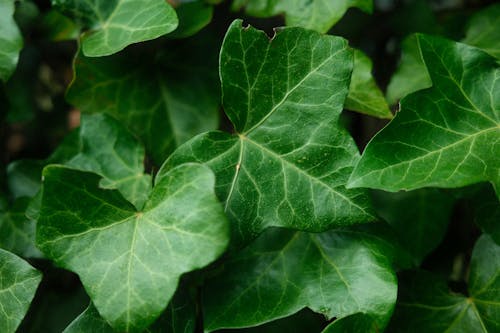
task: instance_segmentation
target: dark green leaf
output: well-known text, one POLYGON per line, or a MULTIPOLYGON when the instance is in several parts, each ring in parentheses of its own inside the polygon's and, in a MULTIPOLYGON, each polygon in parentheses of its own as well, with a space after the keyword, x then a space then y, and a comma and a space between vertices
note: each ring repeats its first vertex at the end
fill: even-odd
POLYGON ((233 10, 239 10, 244 7, 247 14, 260 17, 268 17, 281 14, 285 14, 285 20, 287 25, 292 26, 297 26, 322 32, 326 32, 337 22, 341 19, 349 7, 356 7, 368 13, 372 13, 373 7, 372 0, 338 0, 334 1, 328 0, 283 0, 279 1, 271 0, 234 0, 232 6, 233 10))
POLYGON ((130 44, 154 39, 172 31, 177 27, 178 21, 174 9, 164 0, 92 0, 88 1, 70 0, 52 0, 53 6, 72 17, 89 30, 82 34, 82 49, 84 54, 91 57, 106 56, 120 51, 130 44))
POLYGON ((482 236, 477 243, 472 254, 469 282, 469 297, 450 292, 445 282, 429 273, 423 272, 408 274, 402 278, 397 307, 389 328, 389 332, 426 332, 430 333, 453 332, 500 332, 500 324, 498 320, 500 313, 500 274, 500 247, 488 236, 482 236))
POLYGON ((13 16, 15 8, 15 4, 13 0, 2 0, 0 3, 0 32, 1 30, 0 39, 0 80, 7 81, 16 67, 18 61, 19 53, 23 45, 23 41, 21 33, 14 20, 13 16))
POLYGON ((2 332, 9 333, 14 333, 25 315, 35 294, 37 288, 41 280, 41 274, 26 262, 13 254, 0 248, 0 325, 2 332))
POLYGON ((139 331, 150 325, 162 312, 175 291, 181 274, 205 266, 216 258, 225 248, 228 241, 226 220, 221 207, 213 194, 214 176, 207 167, 191 164, 174 169, 156 184, 143 210, 139 212, 116 191, 100 189, 100 176, 59 166, 49 166, 44 169, 44 176, 42 206, 37 226, 37 245, 45 254, 59 265, 77 273, 94 304, 102 315, 117 331, 139 331), (64 200, 59 196, 64 192, 64 200))
POLYGON ((404 189, 408 190, 426 186, 449 187, 458 187, 484 181, 500 184, 500 69, 496 59, 476 48, 436 37, 416 35, 423 57, 432 79, 433 84, 432 88, 409 95, 401 101, 401 110, 389 125, 376 135, 367 146, 349 181, 349 187, 368 187, 394 191, 404 189))
POLYGON ((384 96, 378 87, 372 75, 372 63, 369 57, 365 55, 362 51, 354 50, 354 66, 349 91, 345 103, 345 108, 349 110, 355 111, 380 118, 390 119, 393 117, 390 111, 384 96))
POLYGON ((50 40, 54 41, 58 41, 69 40, 78 38, 79 34, 79 27, 70 19, 55 10, 51 10, 43 16, 42 21, 42 27, 44 31, 44 35, 50 40))
POLYGON ((410 254, 413 259, 413 264, 418 267, 422 260, 439 245, 445 234, 451 215, 453 206, 455 199, 446 193, 442 191, 434 189, 420 189, 408 192, 389 193, 380 191, 374 193, 373 200, 375 208, 378 214, 393 227, 402 246, 410 254))
POLYGON ((368 199, 364 190, 345 190, 345 182, 358 158, 358 151, 348 132, 337 123, 347 93, 352 66, 352 53, 343 39, 297 28, 280 29, 270 42, 265 33, 250 27, 244 28, 238 19, 229 28, 222 48, 220 62, 224 109, 238 133, 209 132, 198 136, 182 146, 168 159, 159 172, 158 180, 172 167, 190 161, 205 163, 213 169, 217 177, 216 191, 232 223, 234 241, 249 240, 268 226, 281 226, 312 231, 321 231, 336 225, 348 225, 374 219, 368 199))
POLYGON ((306 307, 323 314, 328 318, 336 317, 341 318, 361 311, 372 316, 381 330, 389 320, 396 298, 396 280, 388 258, 380 251, 378 239, 366 233, 349 230, 336 230, 318 234, 311 234, 281 229, 270 229, 243 251, 232 256, 227 261, 221 274, 207 281, 204 296, 205 329, 209 331, 221 328, 252 326, 292 314, 306 307))
POLYGON ((9 210, 5 212, 0 212, 0 248, 10 251, 20 256, 27 257, 41 257, 42 255, 35 245, 35 222, 27 218, 25 214, 30 199, 25 197, 17 199, 9 210))
POLYGON ((500 59, 500 4, 495 4, 480 11, 473 16, 469 22, 464 43, 478 47, 484 50, 496 58, 500 59))
POLYGON ((215 70, 217 66, 210 68, 213 46, 213 40, 201 35, 198 39, 191 39, 176 47, 177 55, 168 54, 152 63, 144 62, 144 55, 124 52, 115 56, 103 58, 87 58, 79 54, 75 60, 75 78, 67 93, 68 100, 85 113, 108 113, 121 122, 140 138, 155 161, 160 164, 176 146, 184 142, 196 134, 208 130, 214 129, 218 126, 219 93, 215 70))
POLYGON ((356 333, 376 333, 380 332, 377 326, 375 321, 368 315, 361 313, 356 313, 356 314, 335 320, 332 324, 328 325, 321 333, 345 333, 349 332, 356 333))
POLYGON ((210 23, 213 13, 213 6, 202 0, 195 0, 193 1, 183 2, 175 9, 179 20, 179 24, 176 30, 167 36, 170 38, 185 38, 193 35, 210 23))
POLYGON ((36 160, 18 160, 9 164, 7 168, 7 180, 10 192, 14 198, 25 197, 32 197, 39 191, 41 182, 41 172, 44 165, 44 161, 36 160))

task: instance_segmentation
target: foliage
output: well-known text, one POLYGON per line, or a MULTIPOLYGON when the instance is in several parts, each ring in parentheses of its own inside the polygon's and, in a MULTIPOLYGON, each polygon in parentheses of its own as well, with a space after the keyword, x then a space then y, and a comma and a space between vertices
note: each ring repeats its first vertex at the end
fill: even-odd
POLYGON ((283 332, 499 332, 500 266, 500 124, 499 5, 479 2, 407 1, 243 0, 52 0, 0 0, 0 140, 2 144, 0 191, 0 331, 4 332, 283 332))

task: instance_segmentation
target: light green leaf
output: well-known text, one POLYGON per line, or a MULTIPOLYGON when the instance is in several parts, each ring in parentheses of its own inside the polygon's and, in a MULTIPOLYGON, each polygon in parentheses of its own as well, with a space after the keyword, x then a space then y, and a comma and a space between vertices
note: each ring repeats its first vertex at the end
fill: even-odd
POLYGON ((13 254, 0 248, 0 325, 2 332, 9 333, 14 333, 24 317, 35 294, 37 288, 41 280, 41 273, 36 270, 26 262, 13 254))
POLYGON ((118 331, 140 331, 150 325, 161 313, 174 293, 181 274, 205 266, 222 253, 228 243, 227 224, 222 209, 213 192, 214 176, 207 167, 193 164, 175 168, 155 186, 143 210, 139 212, 115 190, 107 190, 99 188, 100 176, 55 165, 44 168, 44 176, 42 206, 37 226, 37 246, 55 263, 78 274, 87 292, 101 315, 118 331), (60 193, 64 193, 64 200, 60 199, 60 193))
POLYGON ((253 16, 262 17, 267 17, 284 14, 287 26, 297 26, 322 32, 326 32, 337 22, 341 19, 349 7, 356 7, 368 13, 373 12, 373 5, 372 0, 291 0, 234 0, 232 6, 232 10, 239 10, 245 8, 246 13, 253 16))
POLYGON ((472 255, 468 288, 469 297, 451 292, 445 282, 429 273, 423 272, 411 272, 405 275, 401 280, 397 307, 390 325, 388 332, 405 332, 412 333, 422 332, 435 333, 448 332, 452 333, 465 332, 469 333, 482 332, 500 332, 500 324, 498 320, 500 313, 500 273, 500 247, 488 236, 482 236, 476 244, 472 255))
POLYGON ((141 139, 150 154, 158 165, 179 145, 198 133, 217 128, 218 123, 219 93, 216 72, 216 54, 213 42, 208 36, 198 34, 197 38, 179 41, 175 44, 171 43, 171 49, 175 49, 176 55, 171 51, 165 55, 159 55, 154 63, 144 62, 144 57, 149 57, 148 49, 138 53, 126 52, 111 57, 101 58, 87 58, 79 54, 74 61, 75 77, 67 93, 67 100, 85 113, 106 113, 117 119, 141 139))
POLYGON ((83 52, 86 56, 95 57, 110 55, 119 51, 131 44, 154 39, 172 31, 177 27, 178 21, 174 9, 164 0, 90 0, 86 1, 72 0, 52 0, 54 7, 73 18, 89 30, 83 33, 81 39, 83 52))
POLYGON ((152 180, 149 175, 144 174, 144 147, 125 129, 115 120, 104 114, 96 114, 92 115, 82 115, 80 132, 80 152, 64 164, 71 167, 96 173, 104 177, 99 186, 105 188, 118 189, 122 195, 139 209, 144 205, 151 191, 152 180))
POLYGON ((479 49, 440 38, 423 35, 416 35, 424 60, 430 71, 434 87, 410 95, 401 101, 401 110, 386 128, 378 133, 367 146, 349 181, 349 187, 366 187, 383 189, 388 191, 407 190, 428 186, 447 187, 459 187, 483 181, 500 182, 500 68, 495 59, 479 49))
POLYGON ((225 210, 232 223, 234 242, 249 241, 267 227, 280 226, 311 231, 322 231, 337 225, 347 225, 373 220, 370 204, 364 190, 346 191, 345 182, 358 158, 358 152, 354 142, 345 129, 337 123, 347 93, 352 65, 352 54, 345 40, 298 28, 283 28, 270 42, 265 33, 251 27, 243 28, 241 20, 236 20, 229 28, 221 50, 220 69, 223 91, 224 110, 234 126, 237 133, 210 132, 197 136, 182 146, 170 156, 158 173, 158 180, 174 166, 190 161, 205 163, 213 169, 217 177, 216 191, 220 200, 225 202, 225 210))
POLYGON ((25 212, 30 200, 29 198, 24 197, 16 200, 10 209, 4 212, 0 211, 0 248, 10 251, 22 257, 41 257, 42 255, 39 250, 35 246, 35 229, 36 227, 34 221, 30 220, 26 217, 25 212))
POLYGON ((394 105, 402 98, 416 91, 431 87, 432 86, 432 82, 422 56, 419 45, 417 35, 413 34, 403 40, 401 47, 402 47, 400 65, 392 77, 388 86, 386 96, 389 104, 394 105))
POLYGON ((385 119, 391 119, 393 116, 388 106, 384 96, 378 87, 372 75, 372 63, 369 57, 365 55, 362 51, 354 50, 354 66, 348 94, 345 103, 345 108, 352 111, 356 111, 362 113, 372 116, 385 119))
POLYGON ((480 11, 473 16, 468 23, 468 28, 466 32, 466 36, 463 41, 464 43, 478 47, 482 49, 500 60, 500 4, 497 3, 486 8, 480 11))
POLYGON ((20 51, 23 45, 23 41, 21 33, 13 17, 15 6, 15 2, 12 0, 0 0, 0 32, 1 30, 0 39, 0 80, 7 81, 14 71, 18 61, 20 51))
POLYGON ((424 258, 436 248, 441 242, 446 232, 450 219, 455 199, 443 191, 435 189, 420 189, 416 191, 392 193, 378 191, 373 194, 373 201, 376 212, 380 216, 392 226, 402 247, 411 255, 414 266, 418 267, 424 258))
POLYGON ((368 315, 361 313, 356 313, 356 314, 335 320, 332 324, 328 325, 321 333, 345 333, 349 332, 358 333, 379 333, 380 331, 377 326, 375 321, 368 315))
POLYGON ((334 230, 319 234, 312 234, 275 228, 267 231, 247 248, 229 258, 220 274, 207 281, 203 298, 205 315, 204 322, 207 331, 224 328, 252 326, 290 315, 305 307, 322 314, 330 319, 334 317, 340 318, 360 312, 373 316, 380 331, 384 328, 390 317, 396 298, 397 285, 395 275, 391 268, 390 261, 379 249, 379 240, 369 234, 352 230, 334 230))

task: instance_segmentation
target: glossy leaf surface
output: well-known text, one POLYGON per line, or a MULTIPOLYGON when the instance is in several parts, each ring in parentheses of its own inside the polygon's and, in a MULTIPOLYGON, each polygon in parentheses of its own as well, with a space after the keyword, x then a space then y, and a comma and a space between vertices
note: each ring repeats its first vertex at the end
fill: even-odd
POLYGON ((178 20, 173 8, 165 0, 90 0, 86 1, 74 0, 52 0, 53 5, 60 10, 78 21, 81 25, 89 30, 84 32, 81 38, 83 53, 87 56, 96 57, 109 55, 120 51, 128 45, 157 38, 172 31, 177 27, 178 20))
POLYGON ((224 41, 220 58, 224 109, 238 134, 210 132, 197 136, 182 146, 168 159, 159 172, 158 179, 174 166, 190 161, 204 163, 213 169, 217 178, 216 191, 220 200, 225 202, 225 210, 231 221, 236 242, 251 239, 268 226, 280 226, 320 232, 335 225, 347 225, 372 220, 371 208, 364 190, 346 190, 344 186, 352 167, 358 159, 357 149, 351 137, 337 122, 347 93, 352 65, 352 54, 343 39, 297 28, 284 28, 270 41, 264 33, 251 27, 243 28, 239 19, 231 25, 224 41))
POLYGON ((297 26, 322 32, 327 32, 335 23, 341 19, 349 7, 356 7, 370 14, 373 9, 373 4, 371 0, 337 0, 333 1, 329 0, 282 0, 278 1, 274 0, 234 0, 232 6, 233 10, 239 10, 244 8, 247 14, 260 17, 267 17, 284 14, 287 26, 297 26))
POLYGON ((18 61, 20 51, 23 45, 23 41, 21 33, 13 17, 15 6, 15 2, 12 0, 0 0, 0 32, 1 30, 0 39, 0 80, 7 81, 14 71, 18 61))
POLYGON ((10 252, 0 249, 0 326, 5 333, 14 333, 24 317, 35 294, 37 288, 41 280, 41 273, 36 270, 26 262, 10 252))
POLYGON ((458 187, 483 181, 500 182, 500 69, 496 59, 476 48, 436 37, 417 35, 418 40, 426 66, 433 69, 430 73, 433 84, 432 88, 412 94, 401 101, 401 110, 390 124, 375 136, 367 146, 349 181, 349 187, 367 187, 383 189, 388 191, 407 190, 428 186, 447 187, 458 187))
POLYGON ((143 210, 139 212, 116 191, 99 188, 100 177, 94 174, 70 169, 59 166, 49 166, 44 169, 43 195, 40 216, 37 226, 37 244, 42 251, 59 265, 77 273, 98 311, 118 331, 139 331, 150 325, 166 307, 176 288, 181 274, 204 266, 212 261, 225 249, 227 242, 227 224, 221 207, 213 193, 214 177, 208 168, 198 165, 187 165, 174 169, 155 186, 143 210), (58 193, 65 193, 64 200, 59 199, 58 193))
POLYGON ((447 332, 496 332, 500 330, 500 324, 498 320, 500 313, 500 305, 498 301, 500 297, 500 277, 498 273, 500 269, 500 246, 493 241, 489 236, 482 236, 477 243, 472 254, 469 282, 469 297, 450 292, 445 282, 430 273, 423 272, 407 274, 401 282, 400 293, 398 297, 398 304, 389 328, 389 332, 447 332))
POLYGON ((396 298, 396 280, 390 264, 390 259, 380 251, 380 240, 361 231, 335 230, 319 234, 312 234, 281 229, 270 229, 244 250, 231 256, 225 264, 222 272, 206 283, 204 296, 205 328, 210 331, 220 328, 252 326, 287 316, 307 307, 330 318, 335 317, 340 318, 359 312, 367 313, 375 318, 379 328, 383 328, 390 317, 396 298))

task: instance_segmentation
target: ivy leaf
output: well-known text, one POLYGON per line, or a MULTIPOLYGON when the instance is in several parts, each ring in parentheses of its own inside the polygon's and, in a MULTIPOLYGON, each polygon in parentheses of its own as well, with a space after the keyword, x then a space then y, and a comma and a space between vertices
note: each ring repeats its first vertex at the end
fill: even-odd
POLYGON ((279 1, 269 0, 234 0, 232 6, 232 10, 241 10, 243 7, 248 15, 260 17, 268 17, 283 14, 285 15, 286 26, 297 26, 322 32, 326 32, 337 22, 341 19, 349 7, 356 7, 368 13, 373 12, 373 4, 371 0, 338 0, 334 1, 326 0, 283 0, 279 1))
POLYGON ((75 19, 84 27, 90 29, 82 34, 81 40, 83 53, 89 57, 97 57, 109 55, 120 51, 131 44, 154 39, 172 31, 177 27, 178 21, 175 11, 165 0, 93 0, 89 1, 69 0, 52 0, 53 6, 62 12, 75 19))
POLYGON ((41 273, 35 269, 22 259, 7 251, 0 249, 0 302, 1 306, 0 313, 0 326, 5 333, 14 333, 24 317, 35 294, 37 288, 41 280, 41 273))
POLYGON ((42 256, 40 252, 35 246, 35 222, 28 219, 25 215, 25 211, 31 199, 24 197, 16 200, 10 209, 4 212, 0 211, 0 248, 2 248, 23 257, 40 257, 42 256))
POLYGON ((265 33, 251 27, 243 28, 241 20, 236 20, 229 29, 222 46, 220 64, 224 108, 237 133, 209 132, 195 137, 172 154, 159 171, 158 180, 174 166, 190 161, 205 163, 213 169, 217 178, 216 190, 220 200, 225 202, 225 210, 232 223, 234 242, 247 241, 269 226, 280 226, 312 231, 321 231, 336 225, 347 225, 372 220, 371 208, 364 190, 347 191, 344 186, 347 178, 358 158, 358 151, 351 137, 337 122, 347 93, 352 65, 352 53, 343 39, 297 28, 286 28, 279 30, 270 42, 265 33))
POLYGON ((398 304, 389 328, 389 332, 486 332, 498 332, 500 328, 498 320, 500 313, 500 305, 498 301, 500 297, 500 277, 498 273, 500 269, 500 247, 489 236, 483 235, 477 242, 472 255, 469 282, 469 297, 449 292, 445 282, 431 274, 426 272, 413 272, 404 276, 401 280, 398 298, 398 304))
POLYGON ((178 28, 167 36, 170 38, 185 38, 193 35, 210 23, 213 15, 213 6, 202 0, 195 1, 191 0, 187 2, 181 2, 177 8, 176 6, 176 12, 179 22, 178 28))
POLYGON ((396 279, 389 260, 379 249, 379 239, 366 233, 353 230, 334 230, 319 234, 305 233, 283 229, 273 228, 264 233, 248 247, 232 256, 225 262, 223 272, 206 282, 203 300, 205 330, 210 331, 221 328, 234 328, 251 326, 287 316, 307 307, 330 318, 340 318, 359 312, 371 315, 375 320, 379 329, 383 329, 390 317, 396 298, 396 279))
POLYGON ((409 95, 401 101, 401 110, 389 125, 376 135, 367 146, 349 181, 348 187, 367 187, 383 189, 388 191, 407 190, 428 186, 445 187, 459 187, 484 181, 500 184, 500 94, 500 68, 495 59, 479 49, 440 38, 423 35, 416 35, 424 60, 429 69, 433 84, 432 88, 409 95))
POLYGON ((357 313, 352 315, 338 319, 326 327, 321 333, 336 333, 355 332, 372 333, 376 333, 380 332, 377 326, 375 321, 368 315, 361 313, 357 313))
POLYGON ((23 41, 21 33, 15 22, 13 17, 15 8, 15 2, 11 0, 0 0, 0 13, 3 13, 0 17, 0 30, 2 33, 0 36, 0 80, 7 81, 14 71, 18 61, 20 51, 23 45, 23 41))
POLYGON ((386 98, 391 105, 395 104, 402 98, 416 91, 431 87, 432 86, 432 82, 425 64, 421 53, 417 35, 413 34, 403 40, 402 45, 402 53, 399 67, 391 78, 390 82, 387 88, 386 98))
POLYGON ((96 114, 92 115, 82 115, 81 126, 79 131, 80 141, 80 152, 70 159, 65 165, 75 168, 96 173, 104 177, 99 186, 105 188, 118 189, 126 199, 135 205, 137 209, 141 209, 150 194, 152 181, 149 175, 144 174, 144 147, 124 128, 115 120, 105 114, 96 114))
POLYGON ((60 166, 49 166, 44 169, 44 179, 42 205, 37 227, 37 246, 55 263, 78 274, 86 290, 100 314, 118 331, 140 331, 150 325, 161 313, 174 293, 181 274, 205 266, 223 252, 228 241, 226 220, 221 207, 213 193, 214 177, 207 167, 193 164, 175 168, 155 186, 143 210, 139 212, 116 191, 99 188, 100 177, 94 174, 70 169, 60 166), (60 199, 59 193, 65 193, 64 200, 60 199))
POLYGON ((500 4, 494 4, 480 11, 473 16, 468 23, 468 28, 466 32, 466 36, 463 41, 464 43, 475 46, 482 49, 500 60, 500 4))
POLYGON ((349 91, 345 103, 345 108, 372 116, 385 119, 390 119, 393 117, 384 96, 378 87, 371 73, 372 69, 372 63, 369 57, 365 55, 362 51, 354 50, 354 66, 349 91))
POLYGON ((420 189, 415 191, 405 192, 391 193, 379 191, 375 192, 373 199, 374 206, 377 214, 390 224, 393 228, 401 245, 411 256, 414 266, 419 266, 423 259, 437 247, 441 242, 446 232, 451 216, 452 211, 455 201, 453 197, 442 191, 437 189, 420 189))
POLYGON ((179 145, 198 133, 218 128, 219 92, 215 69, 216 67, 214 41, 203 34, 193 39, 184 40, 172 45, 179 54, 158 55, 156 63, 143 62, 148 50, 137 50, 103 58, 86 58, 80 53, 74 60, 75 77, 67 93, 67 100, 85 113, 105 113, 113 116, 140 138, 155 161, 159 164, 179 145), (213 57, 213 67, 209 67, 213 57))

